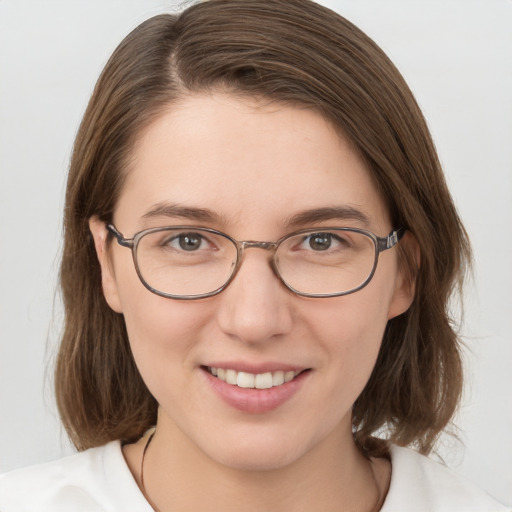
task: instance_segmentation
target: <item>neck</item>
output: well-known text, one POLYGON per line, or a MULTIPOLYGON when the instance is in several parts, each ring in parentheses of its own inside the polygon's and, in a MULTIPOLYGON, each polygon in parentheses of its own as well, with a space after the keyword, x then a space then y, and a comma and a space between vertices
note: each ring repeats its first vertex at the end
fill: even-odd
MULTIPOLYGON (((238 510, 258 510, 302 511, 321 510, 326 512, 343 510, 372 512, 380 509, 389 481, 383 474, 382 460, 374 465, 362 456, 353 443, 351 433, 348 438, 341 434, 342 428, 321 442, 307 453, 290 464, 278 468, 262 470, 243 469, 228 467, 213 460, 201 451, 176 427, 170 428, 158 428, 144 458, 144 489, 148 500, 158 512, 170 510, 220 510, 227 512, 238 510)), ((125 447, 125 457, 140 486, 140 465, 144 448, 149 440, 147 435, 136 444, 125 447)))

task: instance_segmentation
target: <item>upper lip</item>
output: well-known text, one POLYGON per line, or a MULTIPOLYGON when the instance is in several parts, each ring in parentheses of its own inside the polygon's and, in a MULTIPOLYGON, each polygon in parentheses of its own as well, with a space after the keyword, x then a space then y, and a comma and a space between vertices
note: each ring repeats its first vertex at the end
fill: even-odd
POLYGON ((216 368, 231 369, 239 372, 243 372, 255 374, 260 374, 269 372, 284 371, 292 371, 299 372, 308 369, 307 367, 288 363, 272 362, 263 362, 259 363, 238 361, 213 361, 203 366, 206 366, 216 368))

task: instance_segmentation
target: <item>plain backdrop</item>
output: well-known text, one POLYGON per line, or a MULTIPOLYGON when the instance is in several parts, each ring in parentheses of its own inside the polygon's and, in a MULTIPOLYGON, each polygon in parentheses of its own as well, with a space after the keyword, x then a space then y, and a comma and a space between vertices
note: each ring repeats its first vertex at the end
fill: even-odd
MULTIPOLYGON (((466 293, 466 315, 461 329, 466 343, 465 360, 468 378, 463 402, 457 421, 461 443, 443 436, 439 450, 445 461, 505 503, 512 504, 512 298, 512 0, 328 0, 322 2, 348 18, 369 34, 389 54, 408 81, 429 122, 455 201, 473 242, 475 254, 475 280, 466 293)), ((74 136, 96 79, 112 50, 131 29, 151 15, 176 10, 177 3, 152 0, 29 1, 25 0, 0 0, 0 471, 53 459, 72 451, 55 412, 51 381, 52 365, 62 316, 56 288, 61 240, 61 216, 67 166, 74 136)))

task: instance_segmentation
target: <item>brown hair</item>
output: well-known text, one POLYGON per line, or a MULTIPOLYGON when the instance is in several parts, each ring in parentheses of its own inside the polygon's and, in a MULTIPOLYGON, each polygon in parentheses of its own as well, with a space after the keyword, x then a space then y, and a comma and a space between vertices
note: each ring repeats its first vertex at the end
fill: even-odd
POLYGON ((448 315, 448 301, 456 285, 461 285, 470 254, 468 241, 449 194, 426 123, 405 81, 380 48, 354 25, 328 9, 307 0, 212 0, 191 6, 179 15, 161 15, 147 20, 126 37, 109 60, 98 81, 76 138, 68 179, 64 224, 65 239, 61 273, 61 282, 65 312, 64 332, 56 366, 56 394, 62 420, 73 443, 80 450, 115 439, 134 440, 156 422, 157 404, 142 381, 131 354, 123 317, 109 309, 102 292, 100 270, 87 220, 93 215, 110 222, 129 164, 131 147, 139 132, 171 104, 187 94, 221 87, 237 94, 257 96, 313 108, 325 115, 350 139, 365 160, 389 208, 394 226, 407 228, 416 238, 422 255, 419 269, 411 255, 399 250, 403 269, 416 281, 415 299, 407 312, 389 321, 376 366, 353 410, 354 436, 360 447, 371 456, 383 453, 383 445, 372 436, 384 429, 389 440, 402 445, 414 444, 423 454, 430 451, 437 436, 450 420, 459 401, 462 383, 459 342, 448 315))

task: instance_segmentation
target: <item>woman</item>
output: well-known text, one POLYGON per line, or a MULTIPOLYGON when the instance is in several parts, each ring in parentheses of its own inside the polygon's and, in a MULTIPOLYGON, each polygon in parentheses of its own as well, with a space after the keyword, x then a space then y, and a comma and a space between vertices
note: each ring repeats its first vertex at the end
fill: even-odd
POLYGON ((485 494, 407 447, 427 455, 458 405, 462 381, 458 341, 446 314, 447 300, 460 283, 470 256, 469 244, 450 197, 426 125, 406 84, 382 51, 353 25, 326 9, 306 1, 211 1, 192 6, 178 16, 158 16, 141 25, 121 43, 102 73, 77 136, 68 181, 65 216, 65 245, 60 276, 67 317, 56 370, 57 396, 62 420, 80 455, 2 477, 0 481, 0 510, 326 510, 505 510, 485 494))

